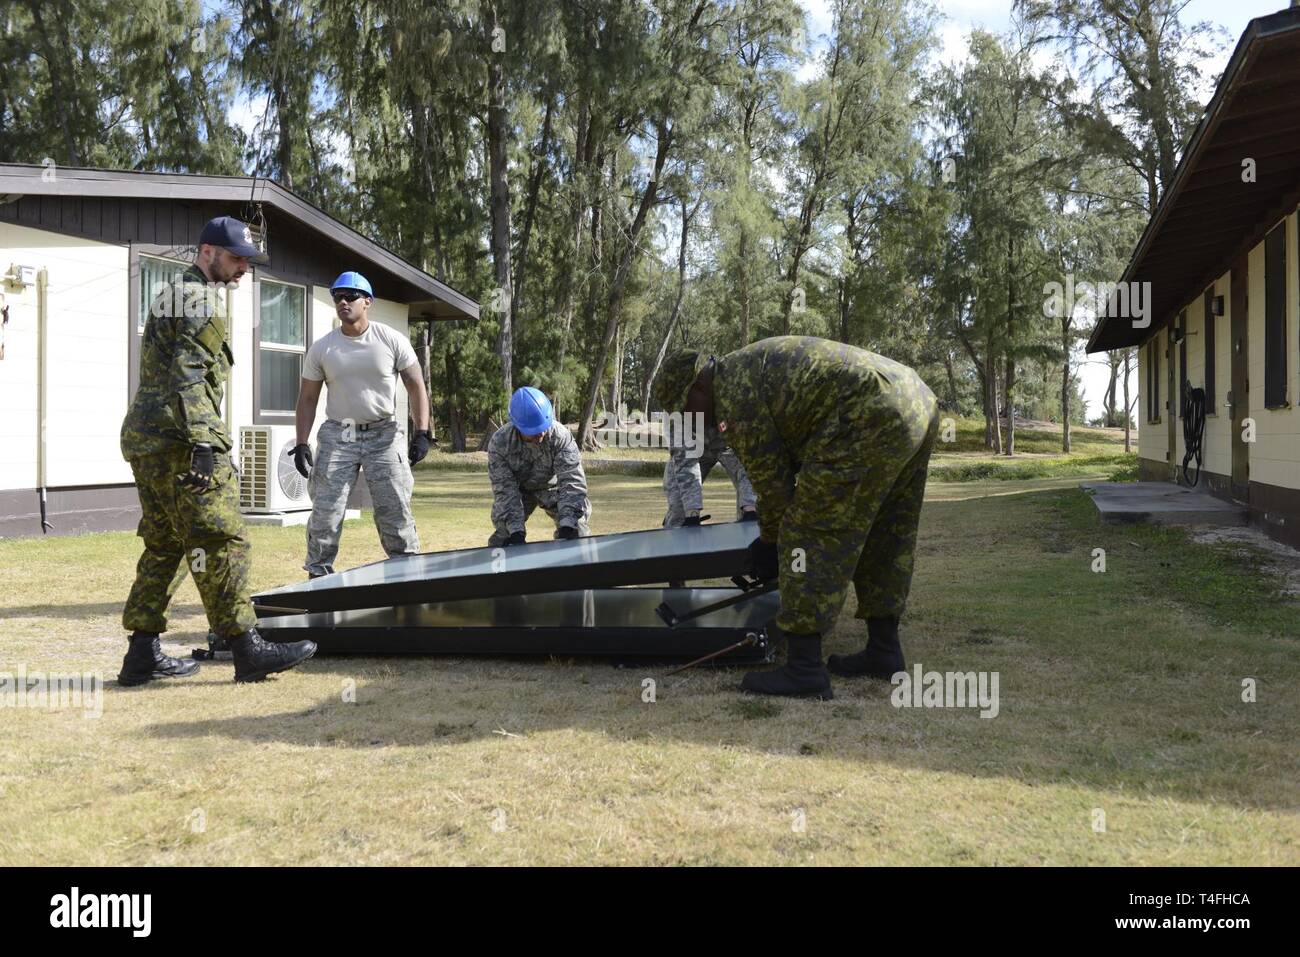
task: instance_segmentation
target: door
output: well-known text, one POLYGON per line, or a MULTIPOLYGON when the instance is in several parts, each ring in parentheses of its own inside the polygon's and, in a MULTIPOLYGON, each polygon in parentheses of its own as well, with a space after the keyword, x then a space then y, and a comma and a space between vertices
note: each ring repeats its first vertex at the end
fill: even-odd
POLYGON ((1231 420, 1231 496, 1238 502, 1247 503, 1249 499, 1249 444, 1243 441, 1243 422, 1250 414, 1247 340, 1248 318, 1248 260, 1245 254, 1233 265, 1231 276, 1231 320, 1230 355, 1231 385, 1226 404, 1231 420))

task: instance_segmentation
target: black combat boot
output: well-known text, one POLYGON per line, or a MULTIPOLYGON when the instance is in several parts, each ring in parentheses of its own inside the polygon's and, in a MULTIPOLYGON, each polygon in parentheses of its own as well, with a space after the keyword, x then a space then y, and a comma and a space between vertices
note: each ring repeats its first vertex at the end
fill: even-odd
POLYGON ((124 658, 118 681, 121 686, 137 686, 156 679, 189 676, 199 672, 199 662, 169 657, 161 651, 159 634, 136 631, 129 638, 129 648, 124 658))
POLYGON ((266 642, 255 629, 250 629, 241 635, 229 639, 230 648, 235 665, 235 682, 252 682, 261 681, 270 674, 289 670, 311 657, 318 648, 314 641, 306 640, 288 643, 266 642))
POLYGON ((822 662, 820 633, 796 634, 785 632, 787 643, 787 660, 784 666, 768 671, 747 673, 742 680, 741 690, 751 693, 786 696, 815 697, 829 701, 833 696, 828 673, 822 662))
POLYGON ((826 663, 829 671, 837 675, 848 677, 865 676, 890 681, 895 673, 907 670, 898 635, 899 618, 893 617, 868 619, 868 643, 863 651, 850 655, 831 655, 826 663))

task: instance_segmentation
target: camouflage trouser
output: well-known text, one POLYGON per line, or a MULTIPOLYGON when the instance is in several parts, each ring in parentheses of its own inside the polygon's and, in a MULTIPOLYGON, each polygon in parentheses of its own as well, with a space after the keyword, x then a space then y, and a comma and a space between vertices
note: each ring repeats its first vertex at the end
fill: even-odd
POLYGON ((902 616, 913 572, 915 546, 929 459, 940 426, 937 405, 932 393, 921 383, 915 395, 903 397, 904 412, 882 416, 878 410, 845 408, 808 449, 799 472, 793 499, 782 519, 778 539, 782 607, 776 624, 792 633, 829 632, 839 615, 851 580, 857 593, 857 618, 902 616), (886 422, 878 428, 863 428, 862 422, 886 422))
POLYGON ((382 546, 389 557, 420 552, 420 545, 411 508, 413 479, 403 432, 392 421, 363 431, 328 419, 320 426, 315 461, 307 484, 313 506, 307 527, 307 555, 304 569, 311 575, 331 574, 338 550, 348 497, 360 473, 364 473, 373 504, 373 516, 382 546))
MULTIPOLYGON (((523 489, 521 495, 525 513, 525 521, 533 512, 539 505, 556 524, 555 538, 559 537, 558 495, 554 489, 531 490, 523 489)), ((492 519, 495 529, 488 541, 488 546, 499 547, 505 544, 510 535, 505 519, 494 506, 492 514, 492 519)), ((579 537, 586 537, 590 536, 589 521, 591 514, 591 500, 585 499, 583 515, 579 518, 577 526, 579 537)))
MULTIPOLYGON (((736 491, 736 519, 739 520, 744 507, 755 505, 754 493, 742 466, 734 452, 729 449, 718 455, 705 452, 691 468, 693 472, 698 472, 700 485, 704 482, 715 465, 720 463, 730 476, 736 491)), ((679 486, 682 481, 671 454, 663 476, 663 486, 667 500, 667 508, 662 527, 679 527, 683 525, 688 503, 684 502, 683 490, 679 486)))
POLYGON ((123 624, 129 631, 165 632, 167 606, 188 571, 192 573, 206 613, 210 630, 222 637, 236 636, 254 626, 256 620, 248 589, 250 546, 244 536, 244 523, 239 511, 238 477, 231 467, 228 453, 215 454, 214 485, 204 493, 181 487, 176 477, 189 469, 191 453, 188 447, 172 452, 129 459, 143 512, 136 532, 145 545, 123 614, 123 624))

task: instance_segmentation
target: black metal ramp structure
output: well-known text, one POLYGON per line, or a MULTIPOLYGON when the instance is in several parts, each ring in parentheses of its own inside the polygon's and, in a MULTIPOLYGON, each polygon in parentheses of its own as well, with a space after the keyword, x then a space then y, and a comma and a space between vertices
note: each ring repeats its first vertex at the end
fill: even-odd
POLYGON ((275 616, 259 620, 259 630, 269 641, 315 640, 320 655, 410 655, 414 654, 614 657, 619 659, 668 660, 703 657, 749 639, 748 643, 719 660, 729 664, 761 662, 771 654, 766 628, 779 609, 779 597, 772 591, 670 629, 654 611, 660 602, 669 601, 690 609, 693 603, 711 603, 736 593, 724 588, 613 588, 498 597, 382 608, 275 616))
POLYGON ((253 596, 261 633, 271 641, 315 640, 321 654, 402 655, 410 654, 603 656, 624 660, 674 660, 699 658, 726 650, 716 664, 749 664, 771 658, 767 628, 779 609, 779 593, 744 583, 749 543, 758 535, 755 523, 730 523, 689 528, 662 529, 498 548, 475 548, 394 558, 253 596), (626 587, 731 577, 738 587, 626 587))

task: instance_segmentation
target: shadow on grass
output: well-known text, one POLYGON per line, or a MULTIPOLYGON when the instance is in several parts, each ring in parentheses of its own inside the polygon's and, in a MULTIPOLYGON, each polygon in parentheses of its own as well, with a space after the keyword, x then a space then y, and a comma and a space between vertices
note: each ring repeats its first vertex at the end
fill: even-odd
MULTIPOLYGON (((889 683, 833 679, 837 698, 829 702, 752 698, 737 692, 741 669, 697 670, 669 680, 658 667, 617 668, 592 660, 349 658, 314 660, 301 668, 302 677, 333 675, 357 688, 355 704, 337 694, 270 716, 188 720, 148 726, 143 735, 171 739, 224 737, 309 747, 457 747, 478 741, 576 731, 625 742, 669 741, 779 755, 808 755, 1060 787, 1095 785, 1123 794, 1157 793, 1181 799, 1293 810, 1296 778, 1292 739, 1297 703, 1296 605, 1274 595, 1267 572, 1215 548, 1189 545, 1185 531, 1164 527, 1099 525, 1090 500, 1076 490, 1000 497, 995 509, 977 501, 927 502, 911 609, 902 633, 909 664, 930 670, 999 673, 999 715, 984 720, 975 708, 894 708, 889 683), (1250 704, 1241 700, 1242 676, 1252 676, 1269 692, 1250 704), (1093 570, 1097 547, 1110 556, 1106 573, 1093 570), (657 680, 657 701, 644 700, 645 677, 657 680)), ((863 640, 863 624, 846 616, 824 652, 853 651, 863 640)), ((283 687, 243 693, 281 695, 283 687)))
MULTIPOLYGON (((124 606, 124 601, 111 602, 56 604, 40 604, 1 608, 0 613, 6 618, 16 618, 27 617, 44 618, 81 619, 105 616, 121 617, 124 606)), ((178 617, 204 614, 203 606, 195 604, 173 605, 168 609, 168 615, 178 617)))

